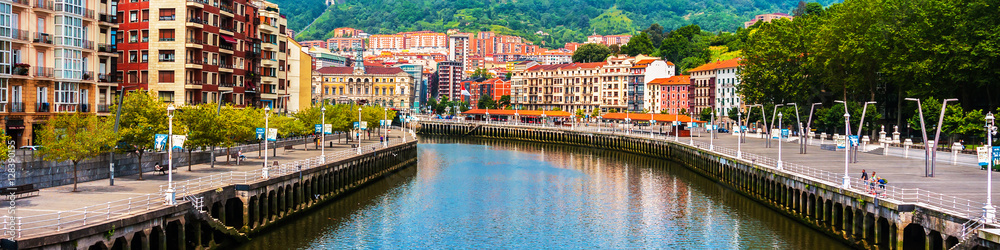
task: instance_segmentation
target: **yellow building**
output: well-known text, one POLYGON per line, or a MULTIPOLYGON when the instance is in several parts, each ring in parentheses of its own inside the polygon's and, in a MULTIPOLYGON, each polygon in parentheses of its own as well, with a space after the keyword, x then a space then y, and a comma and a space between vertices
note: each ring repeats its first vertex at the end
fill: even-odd
POLYGON ((289 50, 288 77, 287 81, 289 85, 288 90, 288 94, 287 107, 289 112, 295 112, 307 109, 312 106, 312 72, 311 65, 312 57, 303 51, 302 46, 296 41, 289 39, 289 50))
POLYGON ((406 107, 412 84, 412 76, 399 68, 375 66, 365 66, 361 67, 325 67, 316 70, 323 84, 321 92, 321 99, 336 103, 363 102, 391 107, 406 107))

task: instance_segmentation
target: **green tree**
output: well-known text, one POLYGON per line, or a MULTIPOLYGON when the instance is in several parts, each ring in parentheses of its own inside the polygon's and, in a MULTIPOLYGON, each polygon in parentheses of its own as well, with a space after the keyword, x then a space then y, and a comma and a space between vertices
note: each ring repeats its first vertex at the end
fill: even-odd
POLYGON ((641 34, 630 39, 628 43, 622 48, 622 52, 630 56, 643 55, 649 55, 653 54, 656 50, 647 33, 639 33, 641 34))
POLYGON ((497 103, 498 107, 505 109, 509 108, 511 104, 511 99, 510 95, 502 95, 497 103))
POLYGON ((584 116, 584 111, 581 109, 576 109, 575 114, 576 118, 583 118, 584 116))
POLYGON ((474 71, 472 75, 469 76, 472 78, 481 78, 490 79, 494 78, 494 75, 484 68, 479 68, 474 71))
MULTIPOLYGON (((239 108, 228 105, 220 111, 219 119, 226 122, 217 124, 223 132, 223 139, 219 145, 221 145, 227 148, 227 155, 232 155, 231 148, 239 143, 259 141, 256 138, 256 128, 264 128, 264 113, 263 109, 258 109, 253 107, 239 108)), ((227 156, 227 162, 229 159, 227 156)))
POLYGON ((596 108, 592 111, 591 116, 592 117, 597 118, 595 117, 601 116, 601 114, 600 109, 596 109, 596 108))
POLYGON ((654 23, 649 27, 641 32, 648 34, 650 40, 654 48, 659 48, 659 47, 664 39, 666 34, 663 27, 656 23, 654 23))
POLYGON ((593 62, 602 62, 607 59, 612 52, 608 47, 602 44, 584 44, 579 47, 574 53, 572 57, 573 62, 582 62, 586 63, 593 62))
POLYGON ((101 121, 94 115, 79 113, 65 115, 57 115, 51 120, 45 124, 41 131, 37 131, 42 146, 41 153, 47 160, 59 162, 70 160, 73 164, 73 192, 77 192, 78 179, 77 174, 78 163, 83 160, 97 156, 101 153, 109 150, 118 137, 113 131, 113 120, 107 119, 101 121))
POLYGON ((478 101, 477 102, 477 108, 482 109, 494 109, 497 107, 497 103, 493 100, 492 96, 488 95, 481 95, 478 101))
MULTIPOLYGON (((188 159, 192 159, 192 153, 194 149, 212 146, 223 140, 223 132, 218 125, 225 122, 219 120, 219 116, 216 114, 217 110, 217 106, 210 104, 203 104, 199 105, 186 106, 177 111, 176 120, 179 126, 183 126, 188 133, 184 147, 188 152, 188 159)), ((192 161, 188 160, 188 171, 191 171, 192 161)))
POLYGON ((669 113, 668 109, 662 109, 660 112, 660 114, 669 114, 669 113))
MULTIPOLYGON (((167 134, 167 116, 166 105, 162 102, 149 91, 133 91, 126 93, 122 103, 121 114, 119 124, 119 130, 120 142, 125 144, 127 151, 136 155, 141 166, 144 153, 154 149, 154 140, 155 134, 167 134)), ((140 165, 139 180, 143 180, 143 172, 140 165)), ((116 104, 111 110, 117 110, 116 104)))
POLYGON ((712 117, 713 113, 713 109, 711 108, 704 108, 706 109, 702 109, 699 115, 699 119, 703 121, 710 121, 712 117))
POLYGON ((0 142, 4 142, 4 145, 0 146, 0 161, 4 161, 8 159, 9 159, 8 155, 11 151, 14 144, 11 140, 11 137, 6 134, 6 130, 4 130, 0 129, 0 142), (12 148, 8 148, 8 145, 12 146, 10 147, 12 148), (9 143, 11 144, 6 144, 9 143))

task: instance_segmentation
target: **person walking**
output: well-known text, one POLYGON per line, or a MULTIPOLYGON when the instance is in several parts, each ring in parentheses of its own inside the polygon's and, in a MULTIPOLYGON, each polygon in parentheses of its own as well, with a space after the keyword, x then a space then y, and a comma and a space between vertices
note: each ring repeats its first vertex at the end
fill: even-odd
POLYGON ((871 180, 868 185, 870 190, 870 193, 874 195, 876 195, 875 188, 875 183, 879 178, 876 173, 877 172, 873 171, 869 180, 871 180))
MULTIPOLYGON (((862 172, 861 178, 867 189, 867 187, 869 184, 869 180, 870 180, 868 175, 865 169, 863 169, 862 172)), ((869 190, 868 190, 869 192, 871 191, 869 190)))

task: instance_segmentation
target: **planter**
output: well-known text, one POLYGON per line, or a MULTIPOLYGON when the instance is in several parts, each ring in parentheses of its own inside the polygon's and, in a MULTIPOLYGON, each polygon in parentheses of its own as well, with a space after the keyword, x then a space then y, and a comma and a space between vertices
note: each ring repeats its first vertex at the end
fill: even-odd
POLYGON ((13 74, 16 75, 27 76, 28 74, 28 68, 20 67, 15 67, 13 70, 13 74))

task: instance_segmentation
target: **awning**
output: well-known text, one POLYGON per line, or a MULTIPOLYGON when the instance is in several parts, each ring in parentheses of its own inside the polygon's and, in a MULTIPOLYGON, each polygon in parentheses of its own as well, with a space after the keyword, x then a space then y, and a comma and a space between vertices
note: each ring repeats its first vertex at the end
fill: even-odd
MULTIPOLYGON (((563 111, 551 111, 529 110, 507 110, 489 109, 488 112, 491 116, 495 115, 504 116, 514 116, 514 115, 526 117, 541 117, 543 114, 547 117, 570 117, 573 115, 571 113, 563 111)), ((461 113, 467 115, 484 115, 487 111, 486 109, 474 109, 461 113)))
POLYGON ((237 43, 235 38, 232 37, 227 35, 220 35, 225 41, 232 44, 236 44, 237 43))

